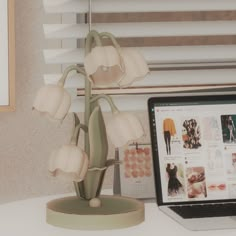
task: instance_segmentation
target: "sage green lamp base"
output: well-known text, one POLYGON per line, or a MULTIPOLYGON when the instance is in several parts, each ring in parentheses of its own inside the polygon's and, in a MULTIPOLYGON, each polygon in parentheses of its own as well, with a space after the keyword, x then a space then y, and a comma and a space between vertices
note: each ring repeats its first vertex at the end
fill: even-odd
POLYGON ((97 230, 116 229, 134 226, 144 221, 144 204, 137 200, 131 198, 118 196, 112 196, 105 195, 98 197, 101 201, 101 207, 89 207, 89 201, 77 198, 76 196, 63 198, 54 200, 47 203, 47 223, 59 227, 67 228, 71 229, 90 230, 97 230))

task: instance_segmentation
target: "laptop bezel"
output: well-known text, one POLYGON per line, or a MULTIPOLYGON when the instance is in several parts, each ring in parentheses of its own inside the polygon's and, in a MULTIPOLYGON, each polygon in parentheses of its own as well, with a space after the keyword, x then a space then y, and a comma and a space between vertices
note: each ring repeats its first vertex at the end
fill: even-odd
POLYGON ((187 201, 181 202, 183 201, 164 202, 163 200, 162 193, 161 178, 159 160, 159 156, 157 146, 158 146, 157 139, 155 139, 155 126, 153 120, 155 118, 154 114, 153 109, 157 103, 161 104, 176 103, 199 102, 203 102, 214 101, 217 103, 217 101, 221 102, 226 101, 235 101, 236 106, 236 93, 234 92, 227 93, 227 92, 220 93, 216 92, 208 93, 201 92, 199 93, 186 93, 178 94, 180 93, 174 94, 163 94, 159 96, 153 96, 148 99, 148 107, 149 123, 151 142, 152 150, 153 164, 154 178, 156 197, 156 201, 158 206, 167 205, 180 205, 195 204, 199 204, 203 203, 205 204, 209 203, 232 202, 236 201, 236 199, 209 200, 199 200, 187 201))

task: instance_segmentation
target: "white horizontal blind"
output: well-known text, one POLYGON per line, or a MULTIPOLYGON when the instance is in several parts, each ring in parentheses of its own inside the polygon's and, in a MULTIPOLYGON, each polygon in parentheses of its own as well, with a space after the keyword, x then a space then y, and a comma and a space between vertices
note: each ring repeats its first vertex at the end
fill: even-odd
MULTIPOLYGON (((120 104, 122 109, 145 109, 147 97, 160 92, 189 90, 207 88, 219 88, 236 86, 236 5, 235 0, 154 0, 92 0, 92 28, 101 32, 107 31, 115 35, 122 46, 136 47, 144 56, 150 67, 151 72, 144 80, 134 83, 132 87, 124 89, 110 88, 104 90, 94 88, 93 93, 101 93, 105 92, 113 95, 115 102, 120 104), (139 100, 138 106, 126 105, 125 96, 129 98, 130 103, 139 100)), ((61 22, 53 24, 44 24, 45 37, 48 41, 55 40, 77 40, 82 43, 88 32, 88 25, 83 21, 68 23, 61 22)), ((44 50, 45 62, 50 65, 84 64, 84 49, 68 43, 68 48, 49 48, 44 50)), ((45 11, 50 14, 75 15, 81 19, 85 18, 84 14, 88 13, 88 0, 44 0, 45 11)), ((81 97, 77 98, 75 94, 83 95, 83 76, 74 74, 67 81, 65 86, 73 94, 76 104, 80 100, 80 105, 73 105, 72 109, 81 111, 81 97)), ((44 78, 45 83, 55 83, 60 77, 60 73, 46 74, 44 78)))
MULTIPOLYGON (((159 12, 190 11, 219 11, 236 10, 236 2, 233 0, 213 0, 197 0, 199 1, 191 0, 145 0, 147 1, 139 0, 121 0, 117 1, 113 0, 95 0, 92 2, 93 6, 93 13, 102 13, 139 12, 151 12, 155 11, 159 12)), ((88 13, 88 0, 44 0, 45 9, 47 13, 88 13)))

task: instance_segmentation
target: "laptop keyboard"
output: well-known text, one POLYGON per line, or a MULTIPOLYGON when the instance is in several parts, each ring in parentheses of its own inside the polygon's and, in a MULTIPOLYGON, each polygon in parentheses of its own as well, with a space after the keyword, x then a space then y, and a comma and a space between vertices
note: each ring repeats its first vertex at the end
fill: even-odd
POLYGON ((213 204, 195 205, 190 205, 174 206, 170 206, 170 210, 171 209, 181 216, 186 219, 191 218, 195 218, 214 217, 233 216, 236 216, 236 203, 221 203, 217 204, 213 204))

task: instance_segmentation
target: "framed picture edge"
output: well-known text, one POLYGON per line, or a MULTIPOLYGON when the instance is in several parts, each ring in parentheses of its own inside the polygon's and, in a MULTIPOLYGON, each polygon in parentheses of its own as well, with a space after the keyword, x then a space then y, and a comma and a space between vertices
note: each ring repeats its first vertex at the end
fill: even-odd
POLYGON ((9 93, 8 92, 9 100, 9 104, 7 105, 0 105, 0 111, 3 112, 15 111, 15 63, 15 0, 7 0, 8 4, 8 71, 9 71, 8 75, 9 93))

